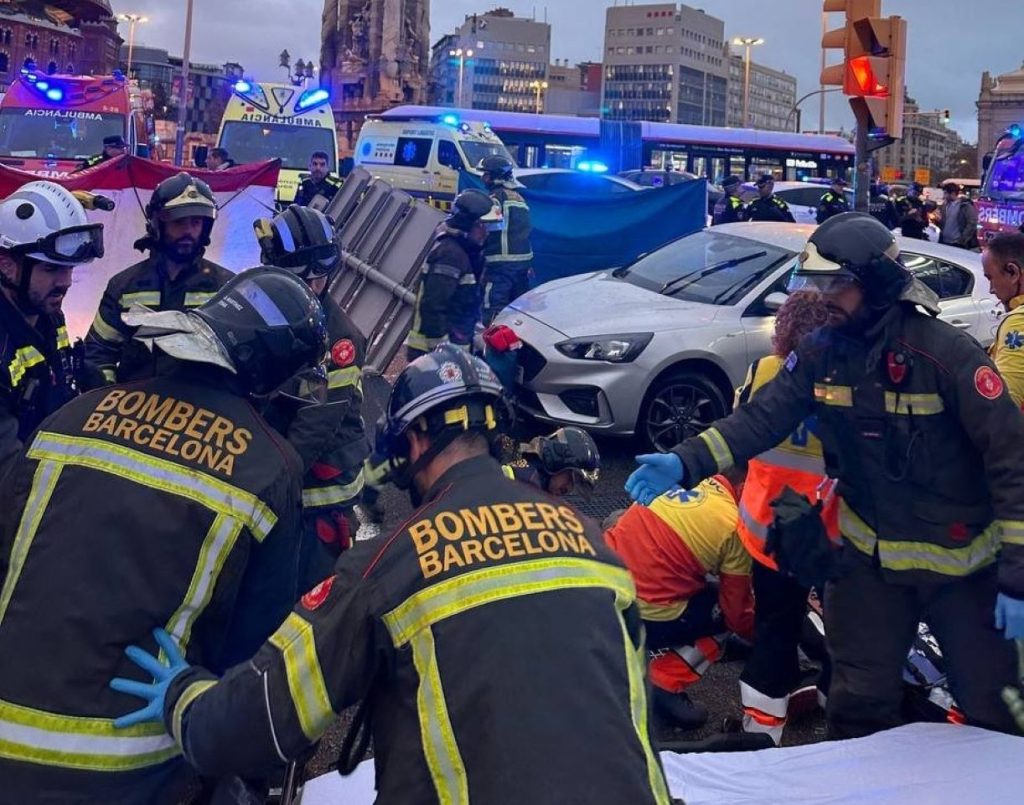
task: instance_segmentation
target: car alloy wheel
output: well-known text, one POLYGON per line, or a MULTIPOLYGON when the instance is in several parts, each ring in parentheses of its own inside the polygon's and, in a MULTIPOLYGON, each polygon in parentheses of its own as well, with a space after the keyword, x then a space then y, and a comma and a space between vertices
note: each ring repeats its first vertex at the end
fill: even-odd
POLYGON ((722 394, 715 384, 702 375, 692 372, 678 372, 667 376, 656 383, 649 393, 642 410, 640 434, 648 446, 662 452, 669 450, 688 438, 701 432, 726 413, 726 405, 722 394))

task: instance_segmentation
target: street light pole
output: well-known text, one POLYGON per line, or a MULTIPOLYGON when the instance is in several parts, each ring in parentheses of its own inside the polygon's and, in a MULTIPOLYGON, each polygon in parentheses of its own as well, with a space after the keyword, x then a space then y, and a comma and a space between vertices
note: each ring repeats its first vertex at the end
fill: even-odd
POLYGON ((463 87, 465 60, 472 57, 474 52, 472 49, 463 50, 462 47, 449 51, 449 55, 458 57, 459 61, 459 66, 457 92, 457 103, 460 108, 463 106, 463 87))
POLYGON ((175 151, 175 165, 180 167, 183 163, 185 126, 187 121, 188 84, 189 78, 193 12, 194 0, 186 0, 186 17, 180 91, 175 151))
POLYGON ((134 42, 136 26, 148 22, 148 18, 139 14, 131 13, 123 13, 118 15, 118 19, 129 23, 129 40, 126 70, 126 76, 130 81, 133 57, 134 42))
POLYGON ((743 106, 743 127, 749 127, 749 94, 751 62, 751 47, 758 45, 763 44, 765 40, 759 37, 738 37, 733 40, 734 45, 745 47, 745 68, 743 106))
POLYGON ((546 90, 549 85, 547 81, 540 81, 536 80, 530 83, 531 88, 535 89, 536 95, 535 106, 537 114, 543 114, 543 107, 541 97, 542 90, 546 90))

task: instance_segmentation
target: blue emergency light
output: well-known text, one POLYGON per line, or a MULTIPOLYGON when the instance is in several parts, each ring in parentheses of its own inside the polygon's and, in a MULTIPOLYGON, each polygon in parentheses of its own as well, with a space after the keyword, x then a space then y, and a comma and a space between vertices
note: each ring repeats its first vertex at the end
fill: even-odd
POLYGON ((459 120, 457 116, 450 114, 446 114, 441 118, 441 122, 447 125, 455 127, 459 125, 459 120))
POLYGON ((577 164, 577 170, 583 172, 596 173, 600 174, 608 172, 608 166, 602 162, 596 161, 582 161, 577 164))
POLYGON ((1012 124, 1008 129, 1008 134, 1013 138, 1018 140, 1021 136, 1022 130, 1020 124, 1012 124))
POLYGON ((56 102, 63 100, 64 96, 63 90, 59 88, 54 87, 46 91, 46 97, 50 100, 56 102))
POLYGON ((49 84, 45 81, 36 81, 36 87, 41 91, 45 91, 49 89, 49 84))
POLYGON ((233 86, 234 91, 240 94, 242 94, 250 92, 252 88, 251 84, 247 81, 243 80, 238 80, 233 86))
POLYGON ((296 105, 297 109, 303 110, 308 109, 323 103, 330 99, 330 95, 328 91, 322 88, 308 90, 301 95, 296 105))

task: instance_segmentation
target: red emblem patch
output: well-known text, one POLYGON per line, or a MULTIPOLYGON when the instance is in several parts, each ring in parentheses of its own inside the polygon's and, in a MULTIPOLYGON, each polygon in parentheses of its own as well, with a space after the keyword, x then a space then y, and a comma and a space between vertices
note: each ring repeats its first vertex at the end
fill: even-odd
POLYGON ((999 375, 990 367, 986 366, 982 366, 975 371, 974 380, 975 388, 982 397, 993 401, 1002 395, 1004 387, 1003 382, 999 375))
POLYGON ((900 385, 905 379, 907 374, 908 368, 905 355, 901 353, 889 352, 887 355, 887 364, 888 374, 890 379, 894 385, 900 385))
POLYGON ((301 599, 302 604, 308 611, 314 611, 322 605, 329 595, 334 584, 335 576, 330 576, 318 584, 305 594, 301 599))
POLYGON ((332 360, 337 367, 344 368, 350 365, 355 361, 356 355, 356 349, 354 343, 348 339, 341 339, 334 344, 331 349, 331 354, 332 360))

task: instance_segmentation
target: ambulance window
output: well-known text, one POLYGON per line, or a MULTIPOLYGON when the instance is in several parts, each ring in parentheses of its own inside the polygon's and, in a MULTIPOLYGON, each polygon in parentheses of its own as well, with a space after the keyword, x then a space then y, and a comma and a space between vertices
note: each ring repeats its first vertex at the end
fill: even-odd
POLYGON ((433 142, 433 139, 420 138, 398 137, 395 156, 395 164, 399 166, 414 167, 426 167, 433 142))
POLYGON ((458 170, 464 169, 462 159, 454 142, 449 140, 440 140, 438 146, 438 162, 442 165, 458 170))

